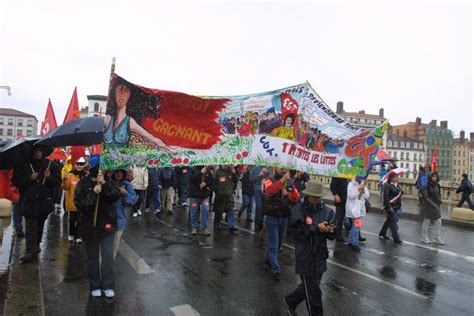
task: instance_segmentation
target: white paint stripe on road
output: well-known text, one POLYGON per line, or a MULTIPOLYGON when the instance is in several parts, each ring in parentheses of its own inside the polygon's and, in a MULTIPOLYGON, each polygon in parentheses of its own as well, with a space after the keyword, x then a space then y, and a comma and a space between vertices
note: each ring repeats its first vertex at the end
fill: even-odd
POLYGON ((188 304, 184 304, 184 305, 175 306, 170 308, 171 312, 172 312, 177 316, 200 316, 200 313, 195 310, 192 306, 188 304))
MULTIPOLYGON (((474 263, 474 257, 457 253, 455 252, 437 248, 425 245, 415 243, 403 240, 403 244, 404 244, 429 250, 436 252, 454 257, 461 258, 474 263)), ((377 236, 378 238, 378 234, 367 231, 362 231, 362 233, 370 235, 377 236)))
MULTIPOLYGON (((333 261, 329 259, 328 258, 328 263, 332 264, 338 267, 371 279, 378 282, 386 285, 396 289, 403 292, 413 295, 420 298, 426 299, 430 298, 429 297, 416 292, 397 285, 381 279, 364 272, 333 261)), ((239 229, 250 233, 254 235, 256 234, 255 232, 241 227, 239 227, 239 229)), ((286 243, 281 244, 287 248, 294 250, 294 247, 286 243)))
POLYGON ((121 240, 121 241, 119 245, 119 251, 122 255, 138 274, 148 274, 156 272, 145 262, 145 260, 138 255, 124 240, 121 240))

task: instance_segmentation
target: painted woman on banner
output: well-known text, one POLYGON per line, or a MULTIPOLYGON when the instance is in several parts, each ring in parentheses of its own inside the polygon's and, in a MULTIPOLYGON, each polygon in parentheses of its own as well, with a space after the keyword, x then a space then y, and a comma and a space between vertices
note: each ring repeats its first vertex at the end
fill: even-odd
POLYGON ((140 125, 141 121, 146 117, 157 117, 160 106, 160 97, 155 95, 147 94, 138 87, 117 76, 113 78, 113 86, 110 93, 106 113, 105 123, 104 144, 111 146, 128 146, 132 137, 133 132, 161 149, 176 154, 176 150, 164 143, 161 139, 156 137, 151 134, 140 125))

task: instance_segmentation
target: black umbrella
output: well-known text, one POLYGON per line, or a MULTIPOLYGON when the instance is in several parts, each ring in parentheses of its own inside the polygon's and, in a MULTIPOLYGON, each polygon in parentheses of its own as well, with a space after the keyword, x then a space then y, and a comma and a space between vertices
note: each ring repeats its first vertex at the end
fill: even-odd
MULTIPOLYGON (((27 162, 31 158, 32 154, 32 149, 35 144, 41 137, 39 136, 32 136, 30 137, 26 137, 16 141, 7 144, 2 148, 0 150, 0 169, 10 169, 27 162)), ((44 157, 48 156, 52 153, 53 149, 51 146, 41 145, 44 157)))
POLYGON ((98 144, 101 144, 103 140, 104 119, 99 117, 88 117, 74 120, 60 126, 53 130, 36 142, 36 144, 41 144, 54 147, 75 146, 86 146, 98 144))

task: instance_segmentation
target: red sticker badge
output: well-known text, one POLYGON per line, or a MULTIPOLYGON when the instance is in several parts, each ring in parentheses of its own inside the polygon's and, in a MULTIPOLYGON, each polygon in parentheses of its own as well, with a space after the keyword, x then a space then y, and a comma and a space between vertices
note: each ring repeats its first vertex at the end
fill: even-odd
POLYGON ((309 216, 307 216, 306 219, 306 224, 308 225, 312 225, 313 223, 313 219, 309 216))

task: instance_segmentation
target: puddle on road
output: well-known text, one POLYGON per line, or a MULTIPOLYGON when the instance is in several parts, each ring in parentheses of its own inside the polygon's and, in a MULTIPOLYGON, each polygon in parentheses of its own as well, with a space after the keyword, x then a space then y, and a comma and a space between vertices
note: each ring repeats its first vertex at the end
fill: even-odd
POLYGON ((425 279, 417 277, 415 280, 416 290, 427 296, 432 297, 435 295, 436 288, 436 284, 433 283, 425 279))
POLYGON ((392 268, 387 266, 383 266, 379 271, 381 275, 382 276, 386 278, 393 279, 395 279, 397 275, 395 270, 392 268))
POLYGON ((232 259, 232 257, 218 257, 216 258, 211 258, 210 261, 214 262, 223 263, 232 259))

